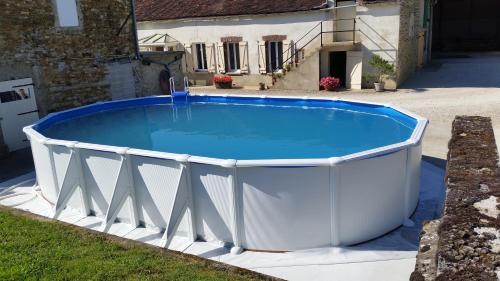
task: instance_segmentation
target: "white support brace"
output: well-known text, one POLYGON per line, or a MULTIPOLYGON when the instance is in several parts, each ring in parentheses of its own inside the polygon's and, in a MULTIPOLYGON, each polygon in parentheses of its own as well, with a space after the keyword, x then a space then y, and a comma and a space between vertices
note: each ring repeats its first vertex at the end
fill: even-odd
MULTIPOLYGON (((77 187, 80 187, 80 192, 82 203, 83 215, 87 216, 90 214, 90 210, 88 202, 88 197, 86 187, 83 178, 83 169, 81 165, 81 161, 80 152, 78 148, 74 147, 74 144, 69 147, 71 151, 70 154, 70 158, 60 190, 54 208, 54 213, 53 218, 57 219, 65 208, 69 200, 77 187)), ((53 156, 50 158, 53 159, 53 156)))
POLYGON ((330 204, 331 226, 331 235, 330 240, 331 246, 340 246, 339 231, 339 221, 338 198, 338 192, 337 187, 340 186, 340 175, 339 166, 334 164, 332 160, 332 164, 330 167, 330 180, 329 178, 330 186, 330 204))
POLYGON ((138 224, 139 218, 138 220, 135 196, 135 192, 133 188, 133 182, 130 164, 130 156, 125 153, 129 149, 124 149, 119 153, 121 158, 119 170, 116 179, 113 193, 104 219, 104 223, 102 227, 102 232, 107 232, 116 219, 119 212, 122 208, 125 202, 129 199, 130 205, 130 215, 131 223, 135 228, 138 224))
POLYGON ((232 230, 233 246, 230 251, 233 254, 239 254, 243 251, 240 234, 240 221, 239 206, 239 202, 238 198, 239 196, 237 186, 237 167, 232 167, 232 172, 229 176, 229 181, 231 189, 232 197, 232 216, 233 220, 232 224, 232 230))
POLYGON ((167 226, 163 235, 159 246, 161 247, 168 248, 172 241, 173 237, 177 230, 182 218, 182 215, 187 212, 188 204, 188 199, 187 188, 183 188, 182 184, 183 182, 183 178, 186 173, 186 163, 182 162, 180 165, 180 170, 178 182, 173 199, 170 212, 168 218, 167 226))
POLYGON ((195 214, 194 197, 191 180, 191 166, 189 162, 185 162, 186 168, 186 183, 187 191, 186 189, 187 195, 187 211, 186 209, 187 215, 189 228, 188 231, 188 238, 191 242, 195 242, 197 240, 196 221, 195 214))

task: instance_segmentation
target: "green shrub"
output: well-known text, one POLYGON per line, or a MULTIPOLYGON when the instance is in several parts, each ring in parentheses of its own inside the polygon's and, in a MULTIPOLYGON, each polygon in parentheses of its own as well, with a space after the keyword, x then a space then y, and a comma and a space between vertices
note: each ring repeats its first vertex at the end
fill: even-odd
POLYGON ((388 61, 384 59, 381 56, 374 54, 369 62, 369 63, 376 71, 376 77, 379 83, 382 83, 383 81, 384 76, 390 76, 394 75, 395 71, 394 70, 394 65, 389 63, 388 61))

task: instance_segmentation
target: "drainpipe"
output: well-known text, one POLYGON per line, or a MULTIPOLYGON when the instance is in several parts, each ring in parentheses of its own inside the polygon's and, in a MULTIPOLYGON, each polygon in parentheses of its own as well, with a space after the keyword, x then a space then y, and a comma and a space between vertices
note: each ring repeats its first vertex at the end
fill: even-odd
POLYGON ((135 7, 135 0, 130 0, 131 2, 132 23, 133 35, 134 39, 135 57, 135 59, 139 59, 140 57, 138 41, 137 25, 135 7))

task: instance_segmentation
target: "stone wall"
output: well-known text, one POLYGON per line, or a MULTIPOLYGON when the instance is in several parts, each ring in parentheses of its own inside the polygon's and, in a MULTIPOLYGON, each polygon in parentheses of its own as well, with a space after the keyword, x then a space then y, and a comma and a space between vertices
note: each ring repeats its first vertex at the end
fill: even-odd
MULTIPOLYGON (((77 28, 60 28, 56 22, 55 1, 43 0, 1 0, 0 8, 0 81, 33 77, 40 117, 48 113, 95 102, 112 99, 110 80, 110 72, 116 71, 114 64, 118 61, 124 61, 132 64, 129 58, 134 56, 134 45, 131 19, 126 23, 119 34, 119 30, 126 20, 131 8, 130 0, 93 0, 77 1, 81 25, 77 28)), ((129 72, 131 77, 122 77, 123 81, 134 80, 133 72, 129 72)), ((128 96, 135 95, 136 89, 129 88, 128 96)), ((124 89, 113 87, 119 91, 124 89)))
POLYGON ((411 276, 412 281, 443 280, 498 280, 500 273, 500 173, 498 152, 490 118, 460 116, 453 121, 452 139, 450 140, 446 176, 445 180, 447 193, 443 218, 426 224, 422 233, 415 271, 411 276))
POLYGON ((107 72, 106 64, 111 59, 133 56, 134 50, 132 26, 130 19, 118 36, 118 32, 130 12, 130 0, 110 0, 106 1, 94 0, 78 1, 79 5, 82 24, 81 28, 64 29, 56 26, 55 7, 52 1, 42 0, 1 0, 0 8, 0 80, 31 77, 34 79, 41 116, 47 113, 98 101, 111 99, 110 87, 106 80, 107 72))
POLYGON ((398 51, 396 69, 396 83, 399 85, 407 79, 410 75, 414 73, 417 68, 418 58, 418 33, 420 30, 420 0, 407 0, 403 1, 400 1, 400 12, 399 35, 398 51))

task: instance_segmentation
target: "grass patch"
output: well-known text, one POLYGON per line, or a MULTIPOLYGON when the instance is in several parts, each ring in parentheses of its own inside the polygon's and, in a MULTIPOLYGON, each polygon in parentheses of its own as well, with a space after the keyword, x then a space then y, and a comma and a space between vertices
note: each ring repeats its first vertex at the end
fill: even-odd
POLYGON ((145 245, 136 242, 94 232, 81 228, 50 220, 45 219, 9 209, 0 208, 0 280, 178 280, 261 280, 267 277, 257 273, 192 256, 145 245))

